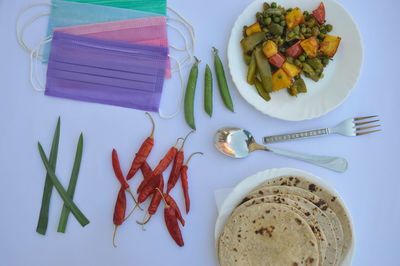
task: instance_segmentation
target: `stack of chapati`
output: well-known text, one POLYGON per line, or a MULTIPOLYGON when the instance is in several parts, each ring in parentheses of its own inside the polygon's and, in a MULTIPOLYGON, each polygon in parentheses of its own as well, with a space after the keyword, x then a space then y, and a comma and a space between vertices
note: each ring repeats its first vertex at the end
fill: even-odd
POLYGON ((244 265, 288 265, 292 266, 301 265, 341 265, 349 251, 353 238, 349 219, 344 208, 336 197, 326 189, 303 177, 283 176, 267 180, 252 191, 236 206, 219 237, 218 246, 218 258, 221 266, 244 265))

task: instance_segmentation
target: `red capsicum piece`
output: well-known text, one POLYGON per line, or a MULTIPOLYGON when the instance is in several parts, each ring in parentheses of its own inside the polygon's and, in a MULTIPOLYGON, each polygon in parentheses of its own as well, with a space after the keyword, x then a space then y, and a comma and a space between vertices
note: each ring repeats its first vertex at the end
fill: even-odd
POLYGON ((268 59, 270 63, 277 67, 277 68, 281 68, 281 67, 285 61, 286 59, 284 55, 282 53, 278 52, 278 53, 274 55, 268 59))
POLYGON ((316 9, 313 11, 312 12, 313 15, 319 24, 323 24, 325 21, 325 9, 323 3, 321 2, 317 9, 316 9))
POLYGON ((300 44, 301 42, 300 40, 293 45, 287 49, 286 48, 286 52, 287 56, 294 58, 297 58, 299 56, 303 53, 303 50, 300 44))

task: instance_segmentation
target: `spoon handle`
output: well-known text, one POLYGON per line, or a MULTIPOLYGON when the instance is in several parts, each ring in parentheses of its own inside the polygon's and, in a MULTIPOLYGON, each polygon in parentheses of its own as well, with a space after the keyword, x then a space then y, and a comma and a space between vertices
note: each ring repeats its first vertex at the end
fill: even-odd
POLYGON ((307 154, 294 152, 283 150, 272 148, 267 148, 267 150, 280 155, 283 156, 304 161, 313 164, 326 168, 330 169, 337 172, 345 172, 348 166, 348 163, 346 159, 339 157, 322 156, 316 155, 307 154))

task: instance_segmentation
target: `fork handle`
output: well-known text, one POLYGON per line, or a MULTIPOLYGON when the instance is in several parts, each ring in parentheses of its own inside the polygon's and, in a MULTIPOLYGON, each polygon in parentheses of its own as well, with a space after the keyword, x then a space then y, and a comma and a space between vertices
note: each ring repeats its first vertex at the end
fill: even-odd
POLYGON ((263 137, 263 143, 266 144, 274 143, 278 142, 282 142, 291 140, 308 138, 313 137, 326 135, 330 134, 330 130, 327 128, 320 128, 322 129, 318 129, 300 132, 285 134, 269 136, 263 137))
POLYGON ((346 171, 348 167, 348 163, 346 159, 339 157, 322 156, 318 155, 306 154, 283 150, 272 148, 266 148, 266 150, 274 153, 279 155, 295 159, 307 162, 316 165, 332 170, 338 172, 342 172, 346 171))

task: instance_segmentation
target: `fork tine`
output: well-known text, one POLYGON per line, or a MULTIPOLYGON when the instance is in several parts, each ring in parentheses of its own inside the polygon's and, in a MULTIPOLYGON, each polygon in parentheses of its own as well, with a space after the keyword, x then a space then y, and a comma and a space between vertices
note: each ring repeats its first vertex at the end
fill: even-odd
POLYGON ((381 121, 379 120, 372 120, 372 121, 358 122, 353 124, 356 126, 362 125, 366 124, 381 121))
POLYGON ((356 132, 356 136, 368 134, 380 131, 382 130, 380 129, 376 130, 368 131, 357 133, 356 132))
POLYGON ((356 128, 356 131, 365 130, 366 129, 378 127, 381 125, 374 125, 372 126, 362 127, 356 128))
POLYGON ((362 120, 370 118, 378 117, 378 115, 373 115, 373 116, 359 117, 354 118, 354 121, 362 120))

